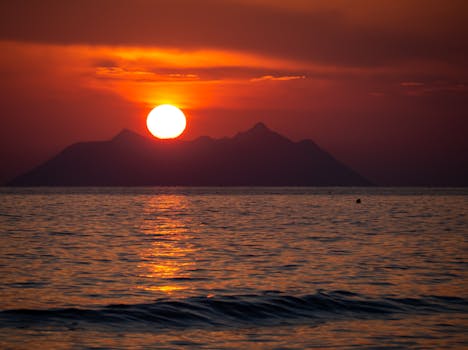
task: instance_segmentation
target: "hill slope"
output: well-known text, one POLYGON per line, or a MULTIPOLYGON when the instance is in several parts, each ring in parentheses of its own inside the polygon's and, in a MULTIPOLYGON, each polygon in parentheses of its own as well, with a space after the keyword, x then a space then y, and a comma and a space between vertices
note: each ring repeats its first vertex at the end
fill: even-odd
POLYGON ((210 186, 361 186, 370 185, 369 181, 335 159, 310 140, 294 142, 270 130, 263 123, 258 123, 254 127, 231 138, 213 139, 205 136, 192 141, 169 140, 163 141, 149 139, 125 129, 112 139, 108 141, 77 143, 68 147, 53 158, 25 174, 18 177, 9 183, 10 186, 210 186))

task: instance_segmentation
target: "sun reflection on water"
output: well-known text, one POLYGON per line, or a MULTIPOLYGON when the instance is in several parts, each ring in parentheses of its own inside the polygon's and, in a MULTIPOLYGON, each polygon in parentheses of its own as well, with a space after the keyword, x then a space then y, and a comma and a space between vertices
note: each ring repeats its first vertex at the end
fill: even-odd
POLYGON ((171 294, 176 291, 187 290, 188 286, 183 283, 191 278, 191 271, 194 267, 195 261, 191 258, 195 251, 191 239, 191 233, 188 229, 187 218, 183 215, 188 209, 189 203, 184 196, 176 195, 163 195, 150 198, 144 210, 145 219, 140 229, 146 235, 152 237, 149 247, 141 251, 140 256, 142 262, 138 266, 142 271, 139 276, 148 282, 136 287, 148 291, 153 291, 171 294))

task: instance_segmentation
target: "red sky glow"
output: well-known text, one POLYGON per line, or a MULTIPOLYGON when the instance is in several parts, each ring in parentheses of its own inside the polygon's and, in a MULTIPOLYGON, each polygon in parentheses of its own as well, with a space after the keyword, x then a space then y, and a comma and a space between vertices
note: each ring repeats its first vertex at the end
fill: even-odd
POLYGON ((49 158, 69 144, 80 141, 110 139, 124 127, 146 135, 145 117, 156 104, 171 103, 184 110, 188 123, 183 138, 192 139, 202 135, 217 137, 230 136, 260 121, 293 140, 310 138, 333 155, 376 183, 386 185, 468 185, 468 38, 467 3, 463 1, 408 0, 354 1, 334 0, 314 1, 246 0, 202 1, 180 0, 145 1, 115 0, 84 1, 29 0, 0 2, 0 105, 1 119, 0 184, 49 158))

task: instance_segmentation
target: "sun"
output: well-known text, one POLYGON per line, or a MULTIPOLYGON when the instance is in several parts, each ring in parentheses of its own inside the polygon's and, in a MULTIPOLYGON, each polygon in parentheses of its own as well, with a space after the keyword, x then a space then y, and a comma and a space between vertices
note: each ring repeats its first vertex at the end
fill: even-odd
POLYGON ((178 108, 172 105, 166 104, 158 106, 151 110, 147 117, 147 127, 151 134, 160 139, 171 139, 180 136, 186 128, 186 119, 184 113, 178 108))

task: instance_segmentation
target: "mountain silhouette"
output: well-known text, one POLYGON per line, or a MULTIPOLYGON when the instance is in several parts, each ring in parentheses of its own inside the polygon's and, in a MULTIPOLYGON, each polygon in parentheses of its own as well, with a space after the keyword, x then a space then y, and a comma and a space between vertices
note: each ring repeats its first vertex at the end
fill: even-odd
POLYGON ((370 185, 369 181, 332 157, 310 140, 294 142, 271 130, 262 123, 257 123, 254 127, 231 138, 214 139, 206 136, 191 141, 151 139, 125 129, 109 141, 76 143, 66 148, 56 156, 27 173, 12 180, 8 185, 13 186, 197 186, 361 186, 370 185))

